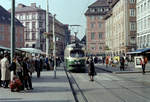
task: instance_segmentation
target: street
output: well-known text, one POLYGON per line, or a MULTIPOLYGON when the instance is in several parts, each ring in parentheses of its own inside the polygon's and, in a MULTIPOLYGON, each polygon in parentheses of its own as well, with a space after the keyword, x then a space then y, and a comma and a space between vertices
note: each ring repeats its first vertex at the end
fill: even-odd
MULTIPOLYGON (((135 73, 117 74, 108 73, 101 71, 103 72, 99 72, 95 78, 95 81, 93 82, 89 81, 89 79, 88 74, 74 73, 73 75, 80 88, 83 91, 84 95, 88 101, 89 102, 150 102, 149 93, 150 95, 150 83, 149 76, 150 78, 150 73, 146 73, 146 75, 142 75, 141 73, 135 73)), ((77 96, 80 97, 81 99, 81 96, 77 96)), ((76 90, 78 90, 77 88, 76 90)))

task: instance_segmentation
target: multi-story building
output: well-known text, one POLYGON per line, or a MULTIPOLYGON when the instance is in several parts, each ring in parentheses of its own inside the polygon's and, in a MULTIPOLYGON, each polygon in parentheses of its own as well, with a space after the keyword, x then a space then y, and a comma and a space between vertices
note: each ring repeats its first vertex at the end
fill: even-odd
POLYGON ((115 0, 111 3, 110 4, 110 9, 111 9, 104 18, 105 18, 106 24, 106 45, 108 48, 107 54, 114 55, 127 54, 125 53, 136 49, 136 0, 115 0))
POLYGON ((137 0, 136 4, 137 12, 137 44, 138 48, 143 48, 150 47, 150 0, 137 0))
MULTIPOLYGON (((25 43, 25 47, 29 47, 41 49, 43 51, 47 50, 46 49, 46 38, 44 34, 45 31, 46 33, 46 11, 40 8, 40 6, 38 7, 37 8, 36 3, 31 3, 31 6, 27 6, 23 4, 18 4, 15 11, 16 12, 16 16, 25 27, 24 33, 25 43)), ((56 19, 55 20, 55 34, 57 39, 56 44, 56 51, 58 55, 61 53, 63 53, 65 45, 65 29, 64 24, 63 24, 56 19)), ((50 38, 49 46, 50 44, 49 50, 50 54, 52 54, 53 46, 53 38, 52 34, 53 26, 53 17, 49 12, 49 35, 50 33, 49 40, 50 38)))
POLYGON ((97 0, 97 1, 93 3, 93 4, 88 7, 88 9, 85 14, 87 20, 86 25, 86 46, 88 54, 92 54, 94 55, 99 54, 101 55, 105 53, 104 50, 105 52, 105 22, 103 18, 103 17, 107 12, 109 10, 109 6, 107 2, 107 0, 97 0))
MULTIPOLYGON (((2 46, 10 48, 11 42, 11 14, 1 6, 0 7, 0 46, 2 46)), ((20 48, 24 47, 24 35, 23 37, 24 33, 24 29, 23 25, 18 21, 20 20, 15 19, 15 35, 16 35, 15 37, 16 41, 15 46, 16 44, 16 48, 20 48)))

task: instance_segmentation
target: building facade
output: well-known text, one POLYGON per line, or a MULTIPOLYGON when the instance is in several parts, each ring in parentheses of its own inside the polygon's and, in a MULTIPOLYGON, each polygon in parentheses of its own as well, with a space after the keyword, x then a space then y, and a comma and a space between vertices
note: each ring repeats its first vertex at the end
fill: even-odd
POLYGON ((88 7, 88 9, 85 14, 87 22, 86 23, 86 43, 87 53, 89 54, 96 55, 98 54, 103 55, 105 52, 105 19, 104 21, 103 17, 109 9, 109 6, 106 0, 97 0, 97 1, 93 3, 93 4, 88 7))
MULTIPOLYGON (((10 48, 11 42, 11 14, 1 6, 0 7, 0 46, 2 46, 10 48)), ((15 36, 16 34, 15 38, 16 44, 15 42, 16 48, 20 48, 24 47, 24 29, 23 25, 18 21, 20 20, 15 19, 15 36)))
POLYGON ((137 12, 137 42, 138 48, 143 48, 150 47, 150 0, 137 0, 136 4, 137 12))
POLYGON ((116 55, 125 54, 130 51, 136 50, 136 0, 117 0, 113 2, 108 6, 110 6, 110 10, 104 18, 106 22, 106 43, 107 49, 106 54, 111 55, 116 55))
MULTIPOLYGON (((46 35, 45 37, 44 32, 46 32, 46 11, 40 8, 40 6, 38 7, 37 8, 36 3, 31 3, 31 6, 27 6, 23 4, 18 4, 18 5, 15 12, 16 12, 16 18, 18 18, 21 23, 25 26, 24 33, 25 43, 25 47, 30 47, 40 49, 43 51, 46 51, 46 35)), ((65 46, 65 34, 66 30, 63 24, 56 19, 55 20, 55 24, 54 22, 55 27, 56 45, 56 52, 58 55, 63 53, 65 46)), ((49 19, 48 17, 49 25, 49 44, 49 53, 52 54, 53 52, 53 21, 53 17, 49 12, 49 19)))

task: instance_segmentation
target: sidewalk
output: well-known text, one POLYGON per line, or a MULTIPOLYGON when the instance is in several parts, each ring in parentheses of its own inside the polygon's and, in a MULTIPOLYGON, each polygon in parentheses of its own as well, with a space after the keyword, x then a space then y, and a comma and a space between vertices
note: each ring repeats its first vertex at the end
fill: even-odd
POLYGON ((39 78, 36 77, 36 73, 33 74, 32 81, 34 90, 30 91, 20 92, 11 92, 10 89, 8 89, 0 88, 0 102, 75 102, 73 97, 72 92, 69 85, 68 80, 64 71, 63 67, 59 67, 56 73, 57 77, 58 78, 54 79, 54 72, 52 71, 42 71, 41 73, 41 77, 39 78))
MULTIPOLYGON (((107 69, 105 63, 104 65, 102 64, 95 64, 96 67, 101 69, 105 71, 117 74, 126 73, 142 73, 142 69, 140 68, 136 68, 134 67, 134 63, 132 62, 133 63, 128 63, 128 66, 125 67, 125 71, 120 71, 120 67, 119 64, 114 67, 110 66, 108 66, 107 69)), ((146 67, 145 71, 148 72, 150 72, 150 65, 149 62, 146 66, 146 67)))

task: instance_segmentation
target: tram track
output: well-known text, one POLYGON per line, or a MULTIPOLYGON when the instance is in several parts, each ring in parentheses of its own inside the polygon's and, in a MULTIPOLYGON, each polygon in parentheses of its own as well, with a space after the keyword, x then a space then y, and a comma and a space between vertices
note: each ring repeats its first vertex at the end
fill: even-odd
MULTIPOLYGON (((123 89, 125 89, 132 93, 136 94, 136 95, 148 100, 150 100, 150 98, 143 95, 133 90, 118 83, 118 81, 120 80, 114 80, 113 78, 106 76, 104 77, 106 77, 112 80, 112 81, 117 83, 117 86, 118 84, 120 88, 121 87, 123 89)), ((97 80, 95 80, 96 83, 101 86, 113 95, 119 99, 124 102, 126 102, 126 100, 125 100, 121 97, 111 90, 110 89, 112 88, 108 88, 106 87, 101 83, 97 80)), ((126 81, 132 82, 133 84, 133 82, 138 84, 141 82, 138 82, 124 78, 117 75, 112 74, 114 75, 111 76, 116 76, 120 78, 121 79, 125 80, 126 81)), ((99 70, 100 70, 100 69, 99 68, 99 70)))
MULTIPOLYGON (((150 98, 143 95, 135 91, 134 91, 131 89, 120 84, 117 84, 124 89, 125 89, 133 93, 146 99, 150 100, 150 98)), ((142 83, 131 79, 130 79, 119 76, 115 74, 111 75, 114 76, 121 78, 120 79, 126 80, 124 81, 128 81, 132 83, 134 83, 132 82, 139 84, 140 83, 142 83)), ((114 80, 113 78, 106 76, 106 77, 111 79, 113 81, 118 82, 118 80, 114 80)), ((95 69, 100 70, 101 70, 103 69, 97 68, 95 69)), ((103 70, 103 71, 107 72, 107 71, 103 70)), ((112 73, 110 72, 108 71, 109 72, 107 73, 112 73)), ((98 82, 98 81, 97 80, 97 82, 98 82)))
POLYGON ((75 79, 71 73, 72 72, 68 72, 64 66, 64 68, 65 72, 69 82, 72 92, 73 96, 74 96, 75 102, 88 102, 88 101, 83 92, 79 86, 75 79), (81 99, 78 98, 78 94, 80 94, 81 98, 82 96, 82 101, 80 101, 81 99), (77 89, 75 89, 76 86, 77 89), (78 92, 77 93, 77 91, 78 91, 78 92))

